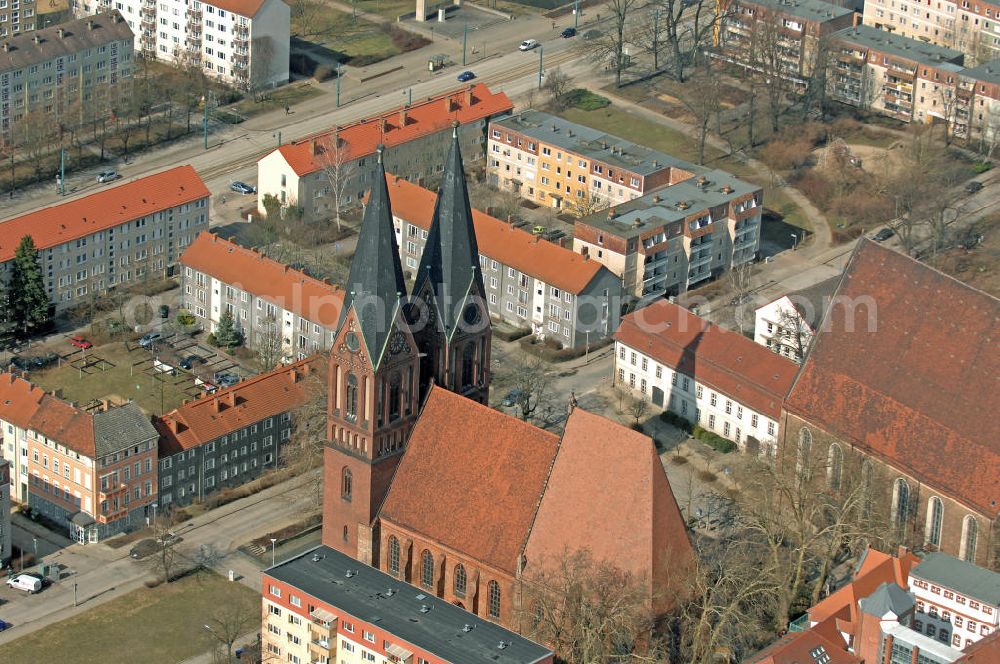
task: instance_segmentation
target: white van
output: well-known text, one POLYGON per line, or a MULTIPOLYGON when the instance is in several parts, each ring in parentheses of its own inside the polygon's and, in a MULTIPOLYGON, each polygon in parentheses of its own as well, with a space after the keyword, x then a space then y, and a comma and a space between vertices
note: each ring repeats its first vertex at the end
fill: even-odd
POLYGON ((30 574, 21 574, 7 580, 7 585, 11 588, 25 591, 30 594, 40 592, 43 584, 41 578, 30 574))

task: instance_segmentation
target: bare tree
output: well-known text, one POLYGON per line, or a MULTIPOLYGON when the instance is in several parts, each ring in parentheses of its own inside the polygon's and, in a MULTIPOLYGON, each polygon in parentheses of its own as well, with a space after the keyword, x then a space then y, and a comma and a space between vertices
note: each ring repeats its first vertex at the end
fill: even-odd
POLYGON ((801 364, 807 352, 813 333, 801 315, 794 309, 790 311, 786 310, 779 311, 777 326, 773 338, 776 342, 774 350, 781 355, 781 346, 789 348, 792 354, 791 359, 801 364))
POLYGON ((180 556, 176 550, 177 538, 170 536, 156 537, 154 527, 154 538, 157 548, 156 553, 143 560, 161 583, 169 583, 181 568, 180 556))
MULTIPOLYGON (((296 476, 303 476, 322 465, 327 432, 326 388, 324 371, 311 371, 302 384, 307 396, 306 401, 292 412, 292 433, 290 439, 283 445, 281 453, 284 465, 296 476)), ((312 480, 302 485, 302 489, 317 508, 322 505, 323 485, 322 474, 316 473, 311 476, 312 480)), ((325 361, 319 361, 314 364, 325 366, 325 361)))
POLYGON ((552 647, 562 660, 569 662, 619 662, 664 661, 657 656, 658 644, 653 634, 653 617, 644 581, 606 561, 595 561, 588 550, 571 552, 567 550, 550 565, 539 564, 532 574, 522 579, 522 624, 526 625, 526 635, 552 647))
POLYGON ((228 664, 234 661, 233 647, 237 639, 245 633, 258 627, 260 618, 256 603, 248 600, 238 600, 221 604, 203 627, 213 636, 225 653, 225 657, 222 661, 228 664))
POLYGON ((557 67, 553 70, 547 73, 544 88, 550 96, 550 104, 557 110, 562 110, 565 106, 567 93, 569 92, 573 82, 570 76, 557 67))
POLYGON ((575 197, 567 201, 566 205, 570 212, 576 216, 581 218, 602 210, 609 206, 609 201, 594 191, 588 189, 584 189, 581 196, 575 197))
POLYGON ((655 0, 650 9, 653 15, 652 19, 647 21, 647 27, 640 31, 640 37, 646 48, 652 50, 658 41, 665 50, 668 60, 667 67, 671 77, 680 82, 684 82, 686 77, 686 68, 694 64, 702 52, 708 47, 723 19, 731 13, 733 3, 722 3, 723 10, 720 14, 717 10, 717 3, 713 0, 701 0, 691 3, 680 0, 655 0))
POLYGON ((252 346, 262 370, 269 371, 275 367, 282 358, 283 354, 283 336, 280 324, 272 316, 268 316, 263 320, 259 322, 253 336, 253 342, 252 346))
POLYGON ((689 113, 693 116, 698 134, 698 144, 699 164, 704 164, 707 139, 713 119, 717 122, 722 109, 721 102, 721 87, 718 74, 713 74, 710 66, 706 66, 692 77, 687 88, 687 92, 680 99, 689 113))
POLYGON ((633 10, 638 7, 639 0, 610 0, 606 6, 611 11, 611 29, 596 39, 586 43, 584 47, 589 51, 595 51, 599 59, 607 63, 609 68, 614 71, 616 88, 622 86, 622 75, 627 65, 628 58, 625 53, 630 35, 627 35, 633 10))
POLYGON ((649 402, 645 394, 633 396, 630 402, 628 411, 630 416, 634 418, 634 426, 637 430, 641 425, 641 421, 648 411, 649 407, 649 402))
POLYGON ((329 194, 332 200, 334 217, 339 232, 342 228, 342 216, 348 196, 348 186, 355 178, 357 174, 357 166, 350 154, 350 146, 347 140, 342 138, 338 127, 326 140, 317 143, 318 160, 329 183, 329 194))
POLYGON ((547 418, 552 412, 551 380, 544 362, 540 359, 521 352, 513 361, 505 363, 498 370, 498 382, 509 389, 509 394, 513 407, 517 409, 522 420, 527 421, 537 416, 547 418))
POLYGON ((735 305, 735 320, 741 334, 745 334, 747 325, 752 323, 754 317, 747 313, 753 311, 751 299, 752 285, 752 265, 749 261, 741 264, 736 264, 731 267, 728 274, 731 290, 734 294, 732 301, 735 305))

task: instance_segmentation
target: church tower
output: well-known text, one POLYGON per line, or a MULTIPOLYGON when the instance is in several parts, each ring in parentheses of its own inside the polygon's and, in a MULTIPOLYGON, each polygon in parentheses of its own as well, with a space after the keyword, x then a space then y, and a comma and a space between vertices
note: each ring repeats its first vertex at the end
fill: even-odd
POLYGON ((370 197, 364 211, 356 252, 353 258, 336 337, 331 348, 328 381, 328 442, 324 452, 323 543, 368 564, 378 561, 378 536, 373 531, 375 515, 386 493, 418 413, 420 379, 417 346, 402 313, 406 292, 394 229, 380 145, 376 172, 370 197))
POLYGON ((425 395, 432 379, 437 385, 482 403, 487 403, 490 379, 490 355, 491 327, 472 215, 459 143, 457 127, 453 127, 452 145, 444 170, 430 229, 414 284, 414 303, 420 310, 414 329, 421 356, 421 400, 425 395))

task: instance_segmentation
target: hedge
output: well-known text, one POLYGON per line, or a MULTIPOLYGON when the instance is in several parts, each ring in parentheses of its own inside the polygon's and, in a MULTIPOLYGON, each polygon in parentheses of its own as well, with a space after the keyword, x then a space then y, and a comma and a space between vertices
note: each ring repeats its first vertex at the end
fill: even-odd
POLYGON ((724 454, 732 452, 737 449, 737 445, 732 441, 718 435, 699 426, 695 426, 692 432, 693 436, 711 447, 717 451, 724 454))
POLYGON ((492 334, 497 337, 508 342, 518 340, 532 333, 530 328, 518 328, 508 329, 500 327, 494 327, 492 334))
POLYGON ((583 88, 576 88, 566 93, 565 98, 565 105, 585 111, 592 111, 607 107, 611 103, 609 99, 583 88))
POLYGON ((690 421, 670 411, 663 411, 660 415, 661 420, 664 422, 689 433, 692 431, 692 426, 690 421))

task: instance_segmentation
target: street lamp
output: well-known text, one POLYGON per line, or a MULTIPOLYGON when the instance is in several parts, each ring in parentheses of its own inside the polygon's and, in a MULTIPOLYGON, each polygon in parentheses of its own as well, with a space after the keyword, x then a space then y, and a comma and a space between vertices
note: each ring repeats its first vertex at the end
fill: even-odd
POLYGON ((270 538, 270 539, 272 546, 272 568, 275 564, 275 547, 277 539, 275 538, 270 538))
POLYGON ((33 543, 34 555, 35 564, 39 563, 38 562, 38 548, 37 544, 38 542, 37 538, 32 538, 33 543))
POLYGON ((790 233, 791 237, 793 241, 792 250, 795 251, 796 249, 798 239, 798 235, 795 233, 790 233))

